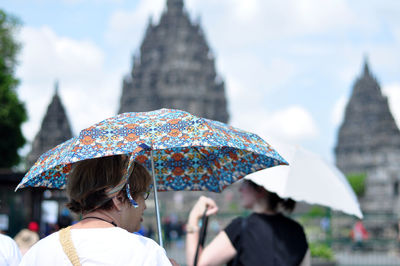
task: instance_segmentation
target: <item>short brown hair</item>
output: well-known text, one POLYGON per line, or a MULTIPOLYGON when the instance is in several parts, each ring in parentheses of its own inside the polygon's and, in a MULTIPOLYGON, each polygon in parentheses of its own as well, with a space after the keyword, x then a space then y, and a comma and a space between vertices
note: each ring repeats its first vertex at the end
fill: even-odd
MULTIPOLYGON (((128 156, 122 155, 111 156, 92 159, 82 161, 75 164, 67 180, 67 193, 69 200, 67 207, 72 211, 79 213, 84 213, 98 209, 103 209, 107 210, 112 208, 113 204, 110 198, 106 195, 106 190, 117 186, 121 181, 124 171, 127 167, 128 160, 128 156)), ((130 188, 131 195, 135 200, 139 194, 148 190, 152 179, 149 173, 141 164, 134 161, 133 170, 128 180, 130 188)), ((127 196, 125 192, 126 184, 121 190, 124 200, 128 200, 127 196)))

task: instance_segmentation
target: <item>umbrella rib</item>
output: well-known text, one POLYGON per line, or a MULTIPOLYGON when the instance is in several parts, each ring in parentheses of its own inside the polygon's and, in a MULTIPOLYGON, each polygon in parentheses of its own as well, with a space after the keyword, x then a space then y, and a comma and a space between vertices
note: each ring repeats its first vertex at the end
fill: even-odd
MULTIPOLYGON (((209 162, 205 156, 201 153, 198 147, 194 146, 193 148, 194 148, 207 163, 210 169, 212 169, 212 176, 214 176, 214 168, 209 162)), ((219 192, 223 191, 221 190, 221 186, 220 182, 218 182, 219 184, 219 189, 220 191, 219 192)))

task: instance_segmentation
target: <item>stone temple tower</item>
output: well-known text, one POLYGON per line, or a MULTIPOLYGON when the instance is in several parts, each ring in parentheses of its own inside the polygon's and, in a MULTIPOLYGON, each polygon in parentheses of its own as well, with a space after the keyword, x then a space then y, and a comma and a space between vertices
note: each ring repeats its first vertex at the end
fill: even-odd
POLYGON ((64 107, 58 94, 58 81, 55 84, 55 92, 51 102, 48 107, 45 115, 42 121, 41 127, 34 139, 31 150, 27 157, 27 168, 31 167, 42 154, 50 149, 63 142, 71 138, 72 134, 71 128, 64 107))
POLYGON ((344 121, 339 130, 337 145, 335 149, 337 166, 346 174, 353 173, 365 173, 367 176, 364 196, 361 199, 361 206, 364 212, 392 214, 400 213, 399 189, 400 175, 400 132, 392 115, 389 108, 387 97, 382 94, 380 86, 375 78, 370 71, 367 60, 365 60, 362 74, 356 81, 353 87, 351 97, 346 107, 344 121))
POLYGON ((368 62, 365 61, 362 75, 355 82, 350 100, 346 108, 344 121, 340 128, 339 132, 337 145, 335 149, 337 166, 345 173, 356 173, 365 172, 378 166, 391 162, 391 154, 400 152, 400 132, 389 109, 387 98, 382 95, 381 89, 377 81, 369 70, 368 62))
POLYGON ((167 6, 162 15, 158 26, 150 22, 140 49, 140 54, 134 56, 132 71, 123 81, 123 88, 120 103, 119 113, 155 110, 161 108, 171 108, 185 110, 196 115, 224 122, 228 122, 227 102, 225 96, 225 86, 221 78, 216 74, 214 58, 208 46, 203 32, 198 24, 192 23, 184 7, 183 0, 167 0, 167 6))

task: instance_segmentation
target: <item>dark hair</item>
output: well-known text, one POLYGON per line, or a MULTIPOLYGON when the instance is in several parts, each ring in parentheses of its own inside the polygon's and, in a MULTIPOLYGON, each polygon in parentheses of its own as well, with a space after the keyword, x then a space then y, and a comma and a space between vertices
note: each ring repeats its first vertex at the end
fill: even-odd
POLYGON ((285 199, 279 197, 276 193, 268 191, 263 187, 258 185, 252 181, 247 179, 243 181, 249 185, 256 191, 260 192, 262 191, 265 193, 268 206, 272 211, 277 211, 279 207, 282 207, 285 211, 289 212, 289 213, 293 211, 296 205, 296 203, 293 199, 289 198, 285 199))
POLYGON ((57 224, 59 229, 65 228, 71 225, 73 221, 71 217, 66 215, 60 215, 59 217, 58 215, 57 224))
MULTIPOLYGON (((106 193, 107 189, 117 186, 121 181, 124 171, 127 167, 128 160, 128 156, 122 155, 111 156, 92 159, 82 161, 75 164, 68 178, 67 185, 67 193, 69 200, 67 207, 72 211, 78 213, 83 213, 99 209, 109 210, 113 207, 113 203, 106 193)), ((133 170, 128 180, 130 188, 131 195, 135 200, 139 194, 148 190, 152 179, 149 173, 141 164, 134 161, 133 170)), ((126 183, 120 193, 124 198, 124 200, 128 200, 127 196, 125 192, 126 183)))

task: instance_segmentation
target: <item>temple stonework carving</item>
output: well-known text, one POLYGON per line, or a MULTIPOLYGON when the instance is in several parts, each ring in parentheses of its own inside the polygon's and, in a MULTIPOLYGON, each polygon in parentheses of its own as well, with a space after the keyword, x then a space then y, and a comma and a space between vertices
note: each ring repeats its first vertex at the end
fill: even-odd
POLYGON ((163 108, 171 108, 184 110, 196 115, 223 122, 227 122, 229 118, 225 93, 225 85, 221 78, 216 74, 214 58, 208 46, 203 32, 200 26, 191 22, 189 16, 185 10, 183 0, 168 0, 166 9, 161 16, 159 24, 154 26, 150 21, 140 48, 140 54, 134 56, 132 71, 124 80, 119 112, 129 112, 148 111, 163 108))
MULTIPOLYGON (((400 209, 399 185, 400 179, 400 132, 389 108, 387 97, 382 94, 380 86, 370 70, 367 60, 365 60, 363 72, 354 84, 351 97, 346 107, 344 120, 339 131, 337 145, 335 149, 337 166, 346 174, 358 173, 366 174, 365 191, 359 198, 363 213, 369 218, 364 221, 367 229, 371 234, 371 238, 390 238, 396 235, 397 219, 400 209), (371 217, 377 217, 378 214, 379 219, 371 217)), ((392 247, 381 244, 372 248, 379 250, 387 250, 392 247)))
POLYGON ((48 107, 45 115, 42 121, 41 127, 39 131, 35 137, 33 141, 31 150, 26 159, 27 167, 30 168, 43 153, 72 137, 72 133, 65 109, 58 94, 58 84, 56 81, 55 88, 55 92, 51 102, 48 107))

